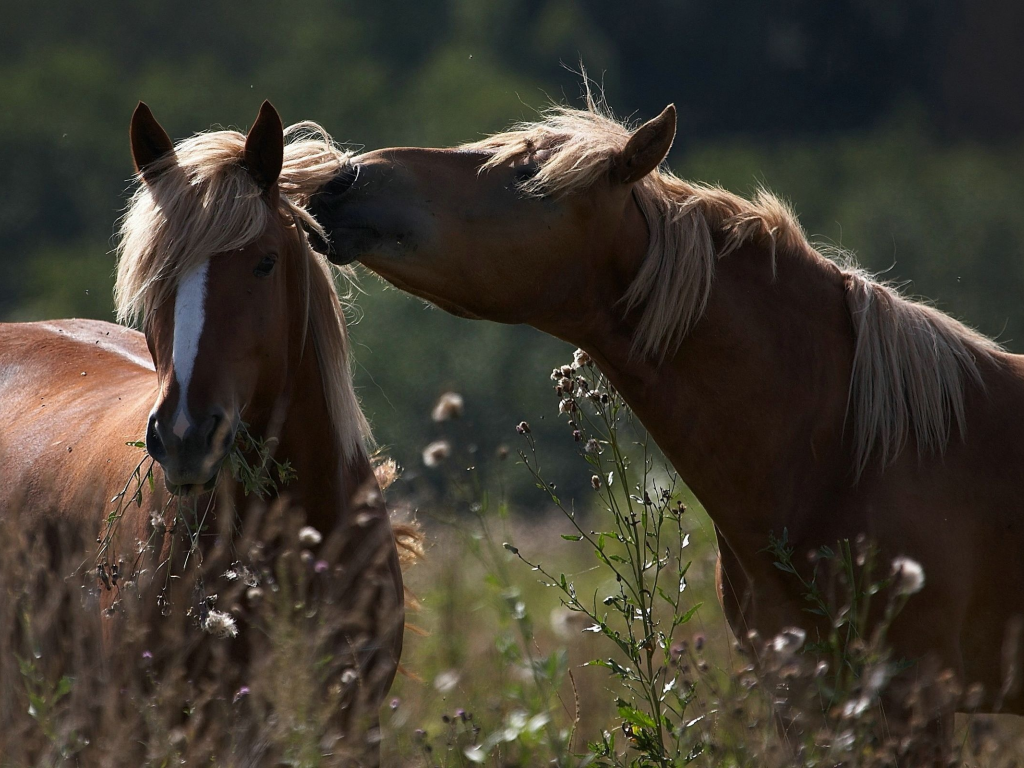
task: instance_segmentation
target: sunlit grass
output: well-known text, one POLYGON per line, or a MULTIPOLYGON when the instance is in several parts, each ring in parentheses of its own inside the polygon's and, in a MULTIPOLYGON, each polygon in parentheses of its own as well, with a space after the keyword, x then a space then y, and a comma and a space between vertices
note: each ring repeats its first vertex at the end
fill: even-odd
MULTIPOLYGON (((449 393, 432 410, 438 439, 387 493, 396 520, 417 518, 427 540, 425 556, 405 572, 411 603, 402 669, 382 706, 381 733, 368 732, 387 766, 580 767, 917 765, 912 752, 924 742, 920 723, 899 738, 889 735, 878 697, 902 663, 860 622, 857 604, 867 597, 888 602, 888 622, 917 587, 871 559, 867 542, 838 542, 822 549, 821 569, 812 577, 796 567, 790 575, 837 630, 828 637, 806 638, 797 630, 739 645, 726 625, 714 591, 716 544, 713 524, 601 378, 584 364, 554 379, 565 432, 561 441, 537 443, 528 424, 512 428, 496 456, 482 456, 472 433, 458 419, 464 403, 449 393), (590 482, 588 492, 567 498, 545 476, 545 456, 569 452, 590 482), (530 476, 537 489, 533 507, 512 508, 504 491, 513 473, 530 476), (839 603, 818 591, 817 578, 829 578, 839 603)), ((339 644, 363 618, 340 609, 344 597, 372 585, 367 573, 327 567, 312 551, 332 537, 304 528, 302 518, 263 501, 287 472, 264 473, 267 462, 258 442, 249 437, 234 472, 252 492, 254 517, 235 547, 204 553, 178 581, 177 606, 188 604, 189 578, 223 579, 215 605, 236 632, 213 633, 194 615, 153 611, 142 588, 111 617, 100 616, 96 599, 107 586, 88 573, 67 578, 49 540, 10 517, 0 525, 0 765, 249 765, 350 766, 370 764, 356 755, 365 731, 347 715, 346 686, 360 684, 339 644), (250 650, 247 663, 227 649, 241 638, 250 650), (100 640, 112 621, 118 630, 113 642, 100 640)), ((955 747, 960 765, 1012 766, 1024 757, 1018 719, 960 716, 955 747)), ((788 570, 792 554, 781 534, 766 542, 766 555, 788 570)), ((135 502, 149 475, 140 470, 120 499, 135 502)))

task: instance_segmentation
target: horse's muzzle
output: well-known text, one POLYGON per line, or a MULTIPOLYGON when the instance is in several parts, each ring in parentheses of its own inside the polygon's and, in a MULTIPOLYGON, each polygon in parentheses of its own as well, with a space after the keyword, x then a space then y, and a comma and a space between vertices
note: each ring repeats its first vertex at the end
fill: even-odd
POLYGON ((147 450, 152 458, 162 466, 168 491, 175 494, 184 494, 212 489, 220 469, 234 440, 237 427, 237 419, 230 418, 223 410, 215 409, 195 424, 190 424, 180 437, 161 419, 155 413, 150 417, 146 439, 147 450))

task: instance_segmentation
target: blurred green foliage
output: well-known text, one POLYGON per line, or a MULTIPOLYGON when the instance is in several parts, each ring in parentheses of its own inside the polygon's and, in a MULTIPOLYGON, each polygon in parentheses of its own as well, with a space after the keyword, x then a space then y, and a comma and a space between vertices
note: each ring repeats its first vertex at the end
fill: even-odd
MULTIPOLYGON (((681 107, 680 136, 670 162, 679 173, 747 193, 760 182, 791 199, 809 234, 856 251, 861 261, 986 332, 1024 352, 1024 121, 1024 88, 1007 87, 1021 50, 1010 33, 993 42, 986 29, 1017 29, 999 2, 844 0, 703 4, 650 0, 627 5, 604 0, 473 0, 253 2, 185 4, 156 0, 88 4, 56 0, 43 4, 5 4, 0 29, 0 319, 20 320, 67 315, 111 318, 112 235, 131 175, 126 122, 137 100, 145 99, 175 139, 214 125, 247 127, 263 98, 271 98, 287 122, 315 118, 337 138, 371 148, 396 144, 443 145, 470 140, 532 115, 552 99, 575 101, 581 78, 563 65, 584 61, 620 114, 649 118, 670 100, 681 107)), ((513 435, 513 425, 525 417, 543 436, 556 408, 545 383, 550 367, 568 358, 566 346, 529 329, 458 320, 364 277, 353 335, 359 391, 381 442, 410 469, 420 466, 418 449, 436 435, 427 411, 446 388, 462 391, 481 460, 513 435)))

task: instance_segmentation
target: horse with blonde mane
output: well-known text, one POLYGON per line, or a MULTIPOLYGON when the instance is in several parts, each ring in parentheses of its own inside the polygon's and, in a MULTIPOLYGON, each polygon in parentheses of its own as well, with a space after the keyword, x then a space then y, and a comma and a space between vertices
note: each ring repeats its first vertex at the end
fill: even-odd
POLYGON ((218 550, 236 578, 253 579, 245 551, 236 551, 252 507, 300 510, 305 525, 317 529, 300 542, 266 543, 286 552, 307 546, 328 567, 348 574, 340 605, 352 614, 352 626, 337 633, 328 670, 348 658, 351 664, 330 680, 338 708, 336 756, 347 755, 345 765, 377 765, 379 760, 378 708, 395 675, 404 637, 403 586, 396 543, 367 448, 371 436, 353 390, 344 315, 329 264, 309 247, 302 227, 317 229, 304 207, 310 193, 346 167, 349 159, 316 124, 302 123, 284 131, 277 111, 266 101, 247 136, 235 131, 202 132, 175 145, 142 102, 131 120, 131 149, 139 181, 121 225, 115 298, 119 321, 138 321, 145 334, 106 322, 76 320, 0 325, 0 452, 3 458, 0 519, 16 515, 29 526, 71 525, 98 542, 85 569, 102 580, 99 604, 113 633, 128 584, 155 583, 142 599, 161 603, 153 621, 170 612, 195 617, 201 628, 219 635, 240 663, 248 656, 246 626, 214 605, 216 585, 182 578, 183 564, 218 550), (242 429, 251 455, 255 441, 270 448, 269 497, 257 505, 223 467, 242 429), (150 491, 139 477, 142 437, 155 465, 150 491), (201 517, 186 520, 173 504, 191 494, 201 517), (180 581, 180 588, 157 592, 165 573, 180 581), (129 502, 112 511, 111 496, 116 502, 130 486, 129 502))
MULTIPOLYGON (((908 557, 922 564, 927 581, 890 630, 896 656, 917 661, 905 674, 912 677, 930 661, 953 674, 961 689, 983 685, 981 710, 1024 713, 1024 693, 1010 677, 1019 666, 1024 595, 1024 360, 928 305, 912 301, 857 268, 824 256, 810 244, 789 207, 764 190, 749 201, 715 186, 685 182, 662 166, 677 130, 674 106, 632 131, 588 98, 588 109, 554 108, 542 119, 455 149, 394 148, 363 153, 314 196, 309 209, 329 235, 320 245, 337 262, 359 261, 395 285, 462 317, 528 324, 586 350, 625 399, 713 519, 719 545, 718 590, 727 621, 742 643, 752 631, 767 639, 792 626, 828 632, 808 613, 800 582, 778 570, 766 550, 770 535, 786 532, 797 556, 862 535, 875 543, 884 558, 908 557)), ((939 752, 952 724, 953 706, 936 705, 929 713, 939 752)))

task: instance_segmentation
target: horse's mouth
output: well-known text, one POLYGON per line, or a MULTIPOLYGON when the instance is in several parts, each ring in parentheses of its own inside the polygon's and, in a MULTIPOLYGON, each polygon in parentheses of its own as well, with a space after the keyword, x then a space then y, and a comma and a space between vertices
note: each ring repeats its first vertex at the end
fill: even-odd
POLYGON ((203 483, 184 483, 180 484, 172 483, 165 475, 165 484, 168 491, 175 496, 185 496, 196 495, 214 490, 219 476, 219 468, 208 480, 203 483))
POLYGON ((164 469, 164 477, 166 488, 172 495, 179 496, 197 495, 213 490, 217 484, 223 465, 227 458, 227 451, 218 460, 204 462, 204 467, 197 471, 188 474, 184 477, 179 476, 172 479, 172 473, 164 469), (200 479, 205 476, 205 480, 200 479))

